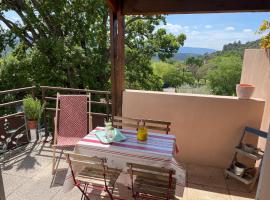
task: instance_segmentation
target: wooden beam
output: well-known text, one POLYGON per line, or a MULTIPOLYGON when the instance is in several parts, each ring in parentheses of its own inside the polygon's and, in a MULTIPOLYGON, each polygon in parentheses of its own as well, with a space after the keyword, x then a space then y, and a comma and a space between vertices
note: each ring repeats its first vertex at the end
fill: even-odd
POLYGON ((122 116, 122 108, 123 96, 123 92, 125 88, 125 23, 124 16, 122 15, 120 10, 118 10, 117 14, 118 24, 117 29, 118 27, 117 36, 117 57, 116 74, 117 86, 116 88, 117 100, 116 104, 117 108, 116 113, 118 116, 122 116))
POLYGON ((186 14, 205 13, 216 13, 239 12, 261 12, 270 11, 270 0, 135 0, 137 1, 131 0, 122 0, 122 13, 125 15, 141 15, 164 14, 183 14, 188 13, 186 14))
POLYGON ((118 9, 118 4, 116 0, 107 0, 107 2, 106 0, 107 4, 109 7, 113 12, 113 13, 117 13, 118 9))
POLYGON ((125 52, 124 47, 125 34, 124 21, 124 17, 121 13, 119 9, 116 15, 111 9, 110 14, 110 29, 111 51, 111 71, 112 93, 112 114, 115 115, 121 116, 122 114, 122 96, 124 89, 124 74, 125 70, 124 61, 125 57, 124 52, 125 52))

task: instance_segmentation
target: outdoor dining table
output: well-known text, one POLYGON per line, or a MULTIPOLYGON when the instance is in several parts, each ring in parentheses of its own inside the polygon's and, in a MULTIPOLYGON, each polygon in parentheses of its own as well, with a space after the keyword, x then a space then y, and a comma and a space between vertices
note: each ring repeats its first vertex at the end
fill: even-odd
MULTIPOLYGON (((91 156, 102 157, 107 159, 107 163, 109 167, 111 167, 123 170, 123 173, 126 173, 127 169, 127 163, 133 163, 152 166, 166 168, 175 170, 176 188, 175 197, 181 197, 185 186, 186 179, 186 175, 185 170, 181 164, 177 162, 174 156, 178 153, 178 148, 176 144, 176 139, 174 135, 169 135, 157 133, 149 133, 147 141, 143 142, 138 142, 136 135, 136 130, 120 129, 121 133, 126 136, 126 140, 121 142, 114 142, 110 144, 104 144, 99 141, 95 134, 96 131, 104 130, 104 127, 97 127, 78 142, 74 149, 75 153, 91 156)), ((74 187, 74 183, 69 169, 64 183, 64 191, 66 192, 70 190, 74 187)), ((128 186, 130 186, 130 181, 127 177, 121 184, 128 186)), ((81 169, 79 165, 73 169, 75 173, 78 173, 81 169)))

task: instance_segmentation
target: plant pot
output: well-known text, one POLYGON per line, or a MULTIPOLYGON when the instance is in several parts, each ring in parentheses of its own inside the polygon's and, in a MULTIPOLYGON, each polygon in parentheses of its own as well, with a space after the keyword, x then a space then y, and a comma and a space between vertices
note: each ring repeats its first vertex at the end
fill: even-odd
POLYGON ((250 99, 255 89, 256 88, 252 85, 248 84, 237 84, 236 87, 236 93, 238 98, 241 99, 250 99))
POLYGON ((243 176, 245 171, 247 168, 244 164, 237 162, 235 164, 234 162, 233 168, 234 174, 238 176, 243 176))
POLYGON ((37 121, 35 120, 28 120, 28 129, 37 129, 37 121))

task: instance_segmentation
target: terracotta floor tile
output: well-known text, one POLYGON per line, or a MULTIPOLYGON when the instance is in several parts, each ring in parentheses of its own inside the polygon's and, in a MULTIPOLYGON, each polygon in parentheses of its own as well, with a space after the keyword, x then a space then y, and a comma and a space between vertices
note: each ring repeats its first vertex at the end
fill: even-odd
POLYGON ((224 175, 224 173, 223 169, 210 167, 194 165, 193 164, 191 165, 187 165, 187 179, 188 183, 195 184, 197 184, 212 187, 217 187, 221 188, 226 189, 227 187, 224 175))
POLYGON ((190 184, 188 186, 188 192, 187 194, 188 200, 231 200, 228 192, 227 189, 217 188, 216 188, 205 186, 190 184))

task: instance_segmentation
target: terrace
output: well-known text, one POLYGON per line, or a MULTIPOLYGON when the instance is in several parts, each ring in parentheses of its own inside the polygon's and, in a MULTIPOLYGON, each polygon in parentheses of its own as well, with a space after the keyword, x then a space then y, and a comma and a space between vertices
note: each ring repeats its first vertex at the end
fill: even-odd
MULTIPOLYGON (((259 186, 249 193, 247 186, 233 179, 225 179, 224 171, 229 165, 234 153, 234 148, 238 143, 245 125, 266 131, 268 130, 270 109, 269 76, 270 72, 269 53, 264 50, 246 50, 244 60, 241 82, 253 84, 256 88, 251 100, 241 100, 235 97, 225 97, 210 95, 199 95, 127 90, 124 89, 124 33, 123 14, 183 13, 220 12, 249 11, 261 11, 270 10, 270 3, 263 0, 249 4, 244 1, 224 1, 220 4, 213 4, 210 0, 206 3, 199 3, 195 6, 190 6, 189 0, 180 6, 173 1, 164 7, 161 0, 152 7, 148 3, 128 1, 122 5, 109 0, 112 9, 111 16, 112 67, 112 92, 69 89, 42 86, 42 99, 46 102, 50 102, 44 115, 44 128, 40 132, 42 140, 34 144, 28 144, 8 152, 2 161, 2 169, 3 183, 7 199, 80 199, 80 192, 76 189, 66 193, 62 190, 68 167, 65 161, 61 160, 59 170, 54 181, 52 181, 51 168, 52 153, 50 141, 51 137, 49 129, 54 111, 55 91, 83 94, 90 93, 95 95, 91 103, 96 105, 103 106, 103 114, 92 110, 93 120, 93 127, 103 126, 103 118, 112 115, 121 115, 136 118, 149 118, 159 120, 164 120, 172 122, 171 134, 175 135, 180 151, 176 158, 186 170, 186 182, 181 199, 190 200, 200 199, 204 200, 225 199, 231 200, 254 199, 257 193, 257 199, 267 200, 267 186, 269 181, 267 172, 268 168, 269 156, 263 161, 266 163, 263 169, 259 186), (47 96, 47 90, 53 91, 54 95, 47 96)), ((18 112, 0 117, 1 132, 4 132, 3 127, 6 119, 10 120, 10 128, 15 129, 24 125, 23 112, 18 112)), ((130 190, 120 184, 116 184, 116 194, 122 199, 130 199, 130 190)), ((14 106, 21 103, 21 98, 14 101, 3 103, 0 107, 14 106)), ((254 138, 248 138, 250 142, 264 148, 265 142, 254 138)), ((18 89, 14 92, 28 92, 35 91, 35 86, 25 89, 18 89)), ((0 94, 13 93, 14 91, 1 91, 0 94)))
MULTIPOLYGON (((189 200, 200 199, 226 199, 230 200, 255 199, 256 187, 250 193, 247 186, 240 182, 233 179, 226 179, 224 175, 224 169, 228 167, 233 155, 234 149, 240 138, 244 127, 248 125, 260 129, 265 129, 269 121, 269 92, 266 85, 259 85, 263 78, 264 83, 270 81, 268 76, 270 72, 268 54, 263 50, 246 50, 243 66, 242 81, 256 85, 256 91, 253 98, 248 100, 241 100, 236 97, 229 97, 209 95, 182 94, 131 90, 125 90, 123 94, 123 115, 136 118, 153 118, 161 120, 168 120, 172 122, 171 133, 175 135, 180 151, 176 158, 186 170, 186 182, 181 199, 189 200), (254 70, 261 72, 254 75, 254 70), (261 67, 255 69, 256 65, 261 67)), ((38 143, 30 143, 6 153, 2 165, 2 174, 6 196, 8 200, 17 199, 77 199, 81 196, 79 190, 75 188, 70 192, 64 193, 63 186, 68 167, 67 163, 62 158, 55 180, 52 180, 51 169, 52 151, 50 142, 45 142, 51 140, 50 131, 44 127, 39 133, 42 138, 38 143)), ((92 112, 93 118, 93 127, 103 126, 103 118, 111 115, 110 92, 94 91, 62 88, 42 86, 43 100, 49 103, 46 108, 44 121, 49 124, 51 119, 50 114, 54 115, 55 110, 52 104, 55 99, 54 95, 57 91, 63 93, 78 93, 91 92, 93 97, 92 104, 103 106, 104 113, 92 112)), ((8 118, 13 129, 25 123, 19 120, 24 113, 17 113, 0 117, 3 132, 4 119, 8 118)), ((122 199, 131 199, 129 190, 121 184, 117 184, 116 191, 122 199)), ((30 88, 7 91, 2 91, 1 94, 14 93, 33 93, 35 86, 30 88)), ((2 104, 1 107, 13 106, 21 103, 21 99, 16 101, 2 104)), ((263 143, 255 138, 249 138, 256 144, 264 148, 263 143)))

